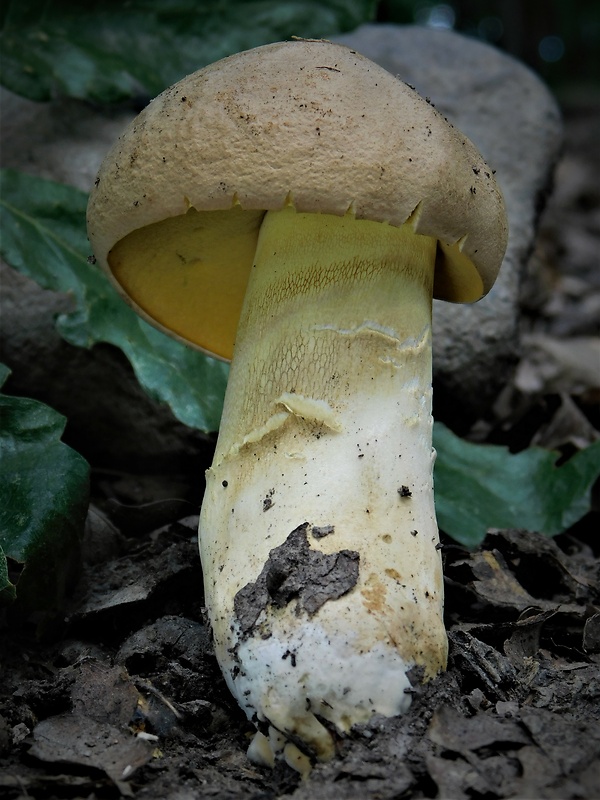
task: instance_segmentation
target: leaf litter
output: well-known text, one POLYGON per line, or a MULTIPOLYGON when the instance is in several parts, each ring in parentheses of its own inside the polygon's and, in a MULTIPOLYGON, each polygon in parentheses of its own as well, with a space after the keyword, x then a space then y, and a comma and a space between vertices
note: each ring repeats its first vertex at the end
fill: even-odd
POLYGON ((600 568, 585 538, 571 532, 554 540, 522 531, 491 531, 481 549, 471 552, 445 539, 446 613, 450 644, 449 670, 437 680, 415 690, 411 713, 398 718, 375 718, 341 742, 339 758, 316 768, 306 783, 283 765, 272 772, 254 767, 244 756, 252 729, 230 696, 217 666, 203 612, 196 538, 197 515, 172 521, 147 535, 119 533, 98 513, 86 536, 99 541, 86 552, 106 554, 103 563, 89 562, 71 602, 62 641, 36 644, 15 634, 3 664, 4 684, 0 700, 2 757, 0 785, 8 797, 37 796, 166 798, 170 797, 355 798, 590 797, 600 770, 600 655, 599 624, 600 568))

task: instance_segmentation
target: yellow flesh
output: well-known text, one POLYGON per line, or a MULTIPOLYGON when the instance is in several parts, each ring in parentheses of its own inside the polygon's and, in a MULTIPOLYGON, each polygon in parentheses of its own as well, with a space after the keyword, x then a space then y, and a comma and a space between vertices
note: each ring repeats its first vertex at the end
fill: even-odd
POLYGON ((252 265, 263 211, 245 211, 236 206, 228 210, 199 212, 192 208, 185 214, 136 230, 116 244, 109 254, 109 265, 114 276, 126 294, 147 317, 203 350, 227 360, 231 359, 237 326, 250 270, 252 265))

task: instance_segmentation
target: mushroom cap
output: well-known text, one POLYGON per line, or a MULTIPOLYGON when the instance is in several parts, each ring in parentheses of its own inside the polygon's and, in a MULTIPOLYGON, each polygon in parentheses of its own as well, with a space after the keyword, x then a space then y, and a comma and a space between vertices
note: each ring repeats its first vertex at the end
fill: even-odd
MULTIPOLYGON (((103 161, 88 205, 88 234, 97 262, 111 275, 122 295, 146 319, 189 343, 224 358, 230 358, 241 303, 252 262, 253 248, 264 212, 293 204, 296 211, 343 215, 399 226, 409 221, 415 233, 435 237, 439 242, 433 296, 455 302, 475 302, 492 288, 507 244, 507 222, 503 199, 492 172, 473 144, 413 89, 351 48, 321 40, 297 40, 267 45, 227 57, 184 78, 154 99, 126 129, 103 161), (123 281, 117 244, 136 231, 141 247, 159 253, 163 239, 163 220, 166 246, 172 248, 183 215, 205 228, 216 222, 218 260, 202 292, 187 292, 182 281, 181 308, 156 309, 138 291, 145 275, 123 281), (206 312, 209 327, 212 305, 228 320, 217 344, 173 319, 193 299, 194 307, 187 312, 199 319, 206 312), (222 214, 203 214, 229 210, 236 221, 229 233, 222 214), (220 271, 227 297, 217 300, 220 271), (239 236, 246 242, 235 249, 239 236)), ((152 254, 146 252, 141 266, 131 266, 129 273, 151 269, 152 254)), ((201 268, 202 253, 194 259, 201 268)))

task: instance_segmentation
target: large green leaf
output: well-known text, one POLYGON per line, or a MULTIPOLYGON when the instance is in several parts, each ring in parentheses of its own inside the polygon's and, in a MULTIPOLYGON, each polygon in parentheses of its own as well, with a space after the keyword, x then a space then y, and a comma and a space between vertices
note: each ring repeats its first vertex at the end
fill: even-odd
MULTIPOLYGON (((0 448, 2 455, 0 462, 0 603, 5 604, 18 598, 20 609, 41 613, 44 618, 51 617, 60 607, 70 569, 77 562, 89 498, 89 465, 80 455, 60 441, 66 422, 62 416, 38 401, 0 394, 0 448)), ((4 366, 0 371, 0 386, 9 372, 4 366)))
POLYGON ((73 345, 89 347, 98 342, 107 342, 120 348, 130 361, 141 384, 155 399, 169 404, 175 415, 187 425, 206 431, 218 429, 228 369, 226 365, 190 349, 159 332, 143 321, 121 300, 103 273, 87 261, 90 250, 85 231, 85 215, 87 196, 74 188, 3 169, 0 173, 0 210, 3 234, 0 251, 7 262, 45 288, 71 294, 74 306, 74 312, 58 317, 57 326, 62 336, 73 345))
POLYGON ((600 475, 600 440, 577 453, 560 466, 556 465, 560 453, 534 447, 512 455, 505 446, 479 445, 462 440, 438 422, 434 430, 434 445, 438 452, 435 474, 436 511, 440 527, 456 540, 471 547, 482 542, 488 528, 520 528, 553 536, 569 528, 589 511, 591 488, 600 475))
MULTIPOLYGON (((0 199, 6 215, 2 252, 9 263, 47 288, 72 293, 77 310, 58 319, 59 331, 71 343, 87 347, 97 341, 108 341, 120 347, 130 360, 142 384, 154 396, 168 403, 180 420, 193 427, 212 432, 218 428, 226 379, 226 367, 169 339, 143 322, 125 305, 102 274, 86 262, 88 248, 84 230, 85 196, 72 188, 12 172, 0 173, 0 199)), ((438 453, 435 471, 436 507, 441 528, 458 541, 473 547, 480 542, 489 527, 530 529, 552 536, 569 527, 589 510, 591 485, 600 472, 600 442, 581 452, 559 467, 555 466, 558 454, 536 448, 514 455, 501 447, 471 444, 460 439, 439 423, 434 427, 434 443, 438 453)))
POLYGON ((102 102, 113 102, 140 93, 156 94, 185 75, 224 56, 262 44, 297 36, 317 38, 352 29, 373 16, 376 0, 220 0, 214 3, 195 0, 105 0, 84 3, 78 0, 7 0, 3 14, 0 41, 3 63, 2 83, 13 91, 35 100, 47 100, 57 94, 102 102))

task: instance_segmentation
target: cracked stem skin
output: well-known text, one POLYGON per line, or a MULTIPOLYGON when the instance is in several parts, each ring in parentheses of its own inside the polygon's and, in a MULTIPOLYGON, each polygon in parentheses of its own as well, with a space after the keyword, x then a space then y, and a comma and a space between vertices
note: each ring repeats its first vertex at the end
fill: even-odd
POLYGON ((407 670, 419 664, 429 679, 446 666, 447 642, 442 619, 443 587, 432 487, 431 348, 431 302, 436 239, 415 235, 408 223, 400 228, 352 217, 297 213, 290 207, 265 215, 240 321, 214 462, 207 472, 207 486, 200 521, 200 544, 207 602, 218 658, 232 692, 249 717, 270 727, 272 749, 291 739, 314 758, 327 759, 335 752, 330 727, 342 733, 376 713, 391 715, 404 711, 409 703, 407 670), (234 595, 259 575, 272 549, 279 546, 302 523, 333 530, 321 538, 309 537, 310 547, 329 554, 348 549, 360 553, 358 582, 345 596, 329 600, 311 617, 291 604, 263 609, 249 638, 242 637, 234 612, 234 595), (401 486, 409 487, 410 497, 400 495, 401 486))

